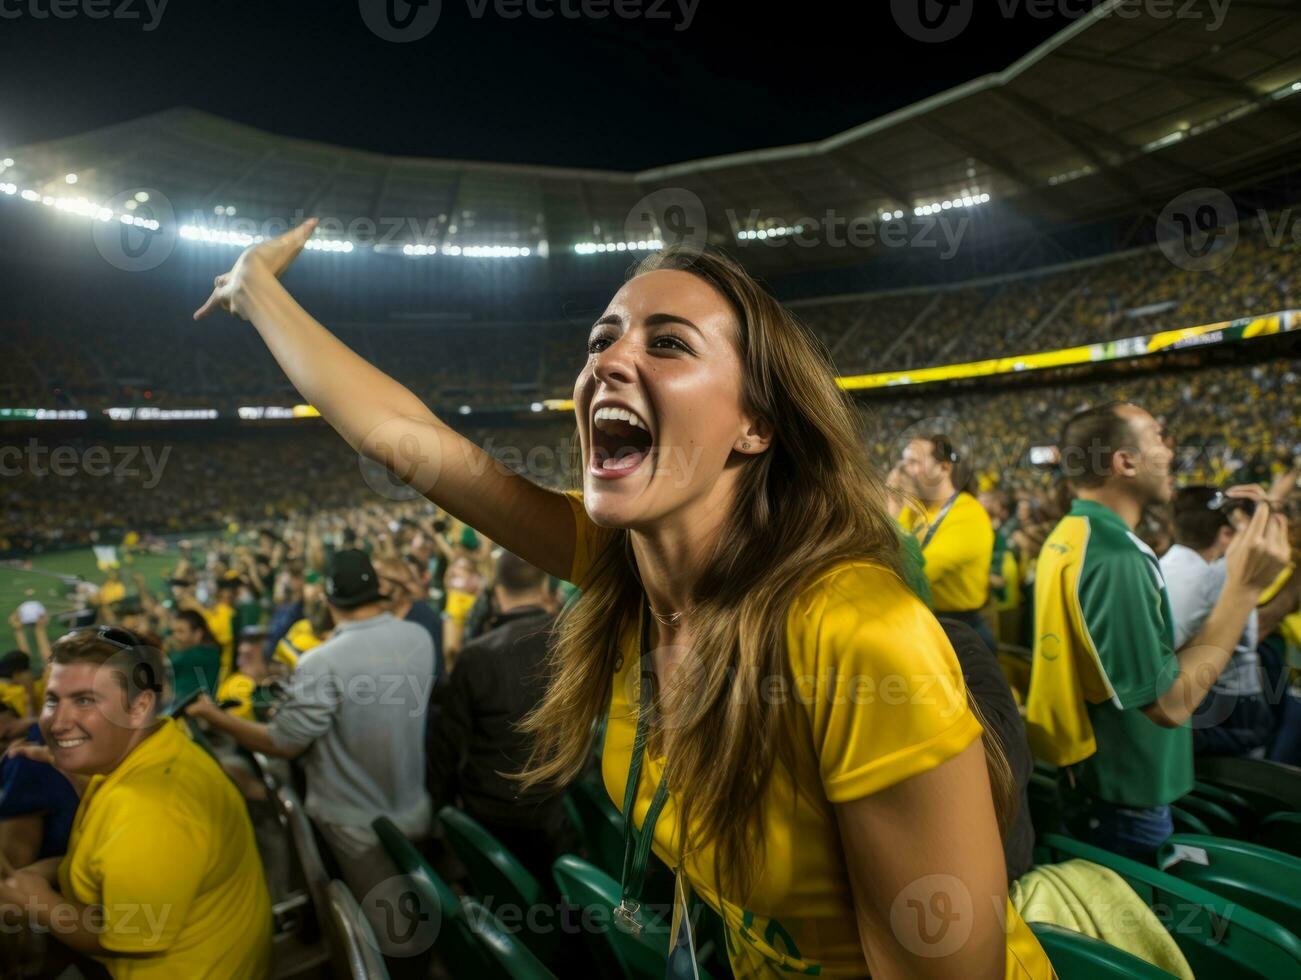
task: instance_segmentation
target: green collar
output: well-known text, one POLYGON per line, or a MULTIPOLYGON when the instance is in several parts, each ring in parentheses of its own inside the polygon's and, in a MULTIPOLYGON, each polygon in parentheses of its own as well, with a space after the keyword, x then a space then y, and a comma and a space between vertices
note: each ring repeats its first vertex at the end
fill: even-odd
POLYGON ((1098 520, 1111 523, 1119 530, 1128 533, 1133 531, 1120 515, 1105 505, 1095 501, 1076 498, 1072 503, 1070 515, 1075 516, 1083 516, 1092 520, 1098 520))

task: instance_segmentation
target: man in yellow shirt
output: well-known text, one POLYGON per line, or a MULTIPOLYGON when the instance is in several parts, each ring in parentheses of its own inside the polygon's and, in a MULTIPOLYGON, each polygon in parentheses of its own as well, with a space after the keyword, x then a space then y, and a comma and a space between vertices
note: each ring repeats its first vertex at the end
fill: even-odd
POLYGON ((964 488, 971 470, 947 436, 938 434, 911 440, 904 449, 897 471, 902 489, 920 501, 920 509, 904 505, 897 516, 902 526, 919 540, 924 558, 924 571, 931 588, 935 613, 971 625, 992 650, 997 648, 984 610, 989 598, 989 579, 995 536, 990 518, 977 499, 964 488))
POLYGON ((42 756, 79 783, 81 796, 66 855, 33 864, 0 882, 0 909, 18 907, 33 925, 48 930, 63 944, 102 963, 113 978, 266 978, 270 970, 272 918, 266 882, 244 802, 213 759, 189 739, 177 722, 156 715, 166 669, 163 655, 123 629, 101 627, 76 630, 55 643, 40 725, 48 745, 24 750, 42 756))

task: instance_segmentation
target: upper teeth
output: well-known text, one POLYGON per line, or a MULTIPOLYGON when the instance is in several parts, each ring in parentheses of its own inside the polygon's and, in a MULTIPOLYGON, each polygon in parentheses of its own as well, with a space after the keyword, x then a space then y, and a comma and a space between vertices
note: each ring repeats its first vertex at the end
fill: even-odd
POLYGON ((596 410, 594 417, 594 422, 609 420, 617 420, 648 430, 647 424, 635 413, 627 409, 615 407, 603 407, 596 410))
POLYGON ((87 740, 84 736, 79 738, 67 739, 56 739, 56 745, 61 748, 68 748, 82 743, 87 740))

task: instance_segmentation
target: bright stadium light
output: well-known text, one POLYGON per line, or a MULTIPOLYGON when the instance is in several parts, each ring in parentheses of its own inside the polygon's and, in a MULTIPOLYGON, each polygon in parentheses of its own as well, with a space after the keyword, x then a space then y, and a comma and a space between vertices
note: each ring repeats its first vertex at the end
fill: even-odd
POLYGON ((64 178, 65 182, 70 185, 76 184, 78 180, 78 175, 75 173, 67 173, 64 178))
POLYGON ((144 191, 137 191, 134 196, 134 200, 139 203, 146 203, 149 201, 150 197, 148 193, 144 191))
POLYGON ((923 217, 949 210, 971 207, 990 202, 991 197, 987 192, 978 194, 966 193, 961 196, 946 200, 915 206, 913 210, 914 216, 923 217))
POLYGON ((619 251, 655 251, 663 248, 663 243, 659 240, 650 239, 644 240, 613 242, 579 242, 572 247, 575 254, 586 255, 619 251))

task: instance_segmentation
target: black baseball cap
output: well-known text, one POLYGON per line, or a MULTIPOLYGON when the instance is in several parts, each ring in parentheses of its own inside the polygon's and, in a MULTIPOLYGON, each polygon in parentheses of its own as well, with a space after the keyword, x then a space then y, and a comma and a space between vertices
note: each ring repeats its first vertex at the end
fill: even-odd
POLYGON ((381 600, 379 578, 369 558, 363 551, 356 549, 346 549, 335 552, 329 564, 325 581, 325 593, 330 604, 345 610, 381 600))

